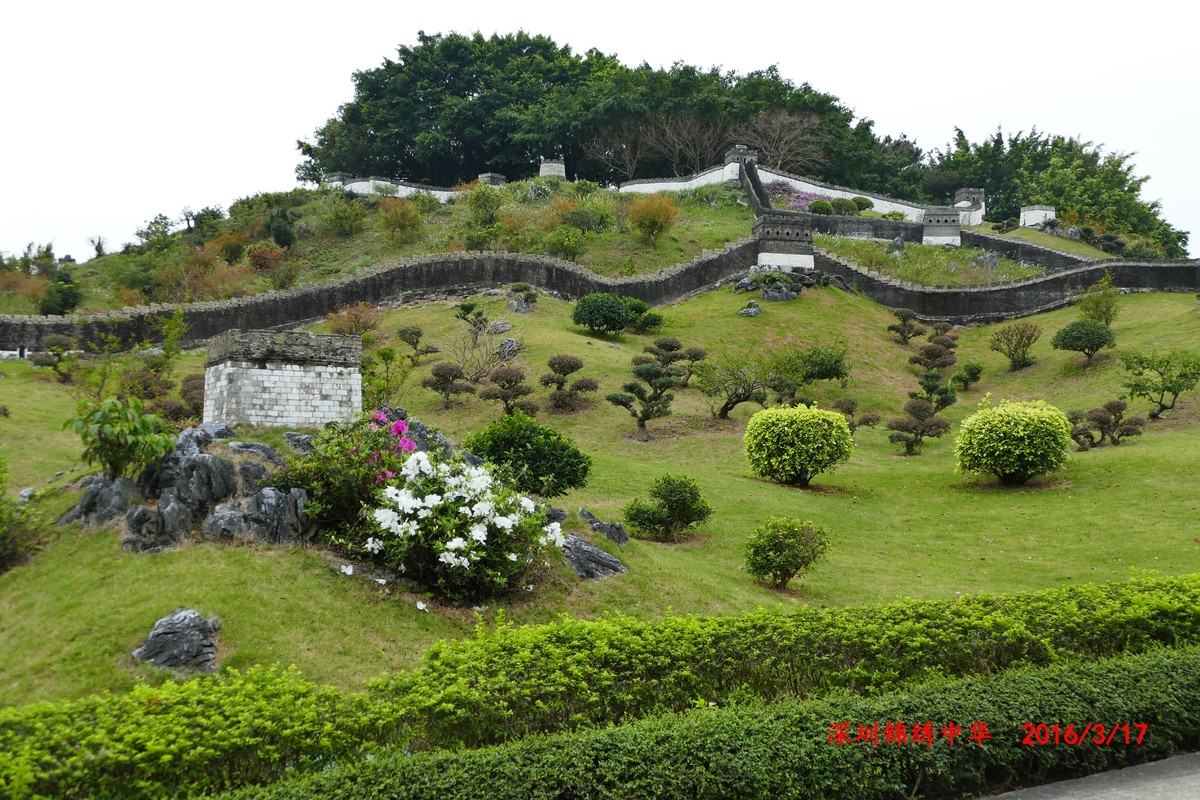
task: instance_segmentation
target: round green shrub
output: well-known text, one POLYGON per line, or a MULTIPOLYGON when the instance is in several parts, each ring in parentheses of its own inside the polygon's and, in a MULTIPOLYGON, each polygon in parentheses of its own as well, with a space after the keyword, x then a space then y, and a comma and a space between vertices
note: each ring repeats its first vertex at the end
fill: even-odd
POLYGON ((834 207, 828 200, 816 200, 809 204, 808 210, 810 214, 827 215, 832 215, 834 212, 834 207))
POLYGON ((581 488, 586 485, 592 462, 590 458, 576 447, 573 441, 548 426, 540 425, 524 413, 518 411, 497 420, 465 441, 464 448, 502 468, 505 478, 521 491, 547 497, 555 497, 575 488, 581 488))
POLYGON ((854 448, 853 437, 843 414, 812 407, 766 409, 755 414, 749 421, 744 439, 747 458, 754 474, 781 483, 807 487, 814 476, 825 471, 832 471, 836 464, 849 460, 854 448))
POLYGON ((1096 320, 1082 318, 1073 321, 1057 331, 1051 342, 1052 347, 1056 349, 1080 352, 1084 354, 1089 362, 1100 349, 1116 347, 1115 335, 1108 326, 1096 320))
POLYGON ((665 475, 653 482, 650 493, 654 503, 636 499, 627 505, 624 511, 624 518, 636 537, 666 542, 677 541, 682 531, 703 523, 711 514, 711 506, 701 498, 699 486, 693 479, 685 475, 665 475))
POLYGON ((1004 402, 995 407, 983 407, 963 421, 955 449, 959 471, 996 475, 1003 485, 1022 485, 1035 476, 1049 473, 1063 466, 1072 443, 1071 434, 1072 427, 1066 415, 1059 409, 1040 400, 1029 402, 1004 402))
POLYGON ((836 215, 849 216, 857 216, 859 210, 857 206, 851 199, 842 197, 836 197, 829 201, 836 215))
POLYGON ((600 292, 586 295, 580 298, 572 313, 572 321, 576 324, 586 327, 595 334, 614 333, 624 330, 632 320, 632 316, 627 306, 622 299, 613 294, 600 292))
POLYGON ((758 580, 770 583, 777 588, 783 588, 797 574, 820 558, 829 547, 829 538, 825 529, 810 522, 802 522, 793 518, 771 518, 753 533, 745 547, 747 571, 758 580))
POLYGON ((873 201, 866 197, 862 196, 856 196, 850 199, 859 212, 875 208, 873 201))

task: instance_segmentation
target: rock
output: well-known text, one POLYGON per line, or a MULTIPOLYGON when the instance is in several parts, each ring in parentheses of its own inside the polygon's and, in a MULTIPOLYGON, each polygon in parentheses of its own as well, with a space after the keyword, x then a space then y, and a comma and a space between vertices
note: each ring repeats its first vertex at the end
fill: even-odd
POLYGON ((843 276, 839 275, 830 275, 828 278, 829 282, 836 287, 845 291, 850 291, 850 287, 843 276))
POLYGON ((994 269, 998 267, 998 261, 999 257, 997 253, 990 251, 985 251, 976 258, 976 264, 984 268, 990 269, 994 269))
POLYGON ((203 447, 215 440, 233 438, 235 434, 229 426, 223 423, 207 423, 186 429, 175 438, 176 450, 183 456, 200 454, 203 447))
POLYGON ((265 460, 277 467, 281 467, 285 466, 285 462, 275 449, 266 444, 250 442, 232 441, 227 445, 231 452, 242 454, 248 454, 256 456, 265 460))
POLYGON ((216 617, 206 619, 193 609, 181 609, 156 622, 144 644, 131 653, 134 659, 166 668, 205 672, 215 672, 216 642, 214 638, 221 625, 216 617))
POLYGON ((258 491, 262 486, 269 473, 266 467, 256 461, 244 461, 237 464, 238 495, 251 495, 258 491))
POLYGON ((885 250, 885 254, 902 253, 905 251, 905 243, 902 237, 897 236, 890 242, 885 250))
POLYGON ((1067 232, 1067 238, 1072 241, 1080 241, 1082 234, 1079 228, 1075 226, 1071 226, 1067 232))
POLYGON ((758 284, 753 279, 748 277, 744 277, 736 282, 733 287, 733 291, 737 293, 745 291, 753 291, 758 288, 758 284))
POLYGON ((783 302, 793 300, 797 298, 798 294, 797 292, 780 283, 775 283, 763 287, 761 293, 761 299, 770 302, 783 302))
POLYGON ((506 333, 512 330, 513 326, 512 324, 506 320, 498 320, 491 324, 488 330, 489 333, 497 335, 506 333))
POLYGON ((313 444, 314 435, 290 431, 284 433, 284 437, 290 446, 298 452, 303 453, 313 452, 315 448, 313 444))
POLYGON ((564 509, 558 508, 551 506, 546 506, 547 522, 557 522, 561 523, 565 521, 570 514, 564 509))
POLYGON ((295 545, 311 541, 316 528, 303 512, 307 497, 303 489, 294 488, 286 492, 272 487, 265 487, 246 500, 223 503, 216 507, 202 525, 201 534, 207 540, 244 540, 251 539, 274 545, 295 545))
POLYGON ((127 552, 141 552, 148 553, 159 552, 169 549, 189 536, 195 523, 193 511, 175 495, 175 490, 171 489, 164 493, 155 507, 137 506, 130 510, 126 517, 129 533, 122 543, 122 549, 127 552))
POLYGON ((178 477, 173 488, 176 496, 180 501, 194 509, 205 511, 236 492, 237 483, 232 466, 229 462, 211 455, 203 454, 185 457, 180 461, 178 477))
POLYGON ((58 521, 60 525, 81 520, 85 526, 94 527, 110 521, 126 514, 131 502, 137 495, 136 485, 131 479, 122 477, 112 482, 102 479, 94 480, 87 488, 77 505, 58 521))
POLYGON ((510 337, 504 339, 497 348, 497 356, 500 361, 505 363, 516 359, 523 350, 523 345, 516 339, 510 337))
POLYGON ((629 541, 629 537, 623 527, 620 523, 606 523, 601 521, 583 507, 579 508, 579 516, 587 522, 588 522, 592 530, 603 535, 611 541, 618 545, 624 545, 629 541))
POLYGON ((22 490, 18 496, 17 505, 22 506, 27 505, 35 493, 35 490, 31 487, 22 490))
POLYGON ((515 313, 520 314, 527 314, 533 312, 533 306, 523 298, 519 298, 509 301, 508 308, 515 313))
POLYGON ((494 288, 486 290, 481 295, 490 297, 499 296, 503 294, 502 290, 494 288))
POLYGON ((745 307, 737 312, 740 316, 756 316, 762 313, 762 310, 756 301, 750 300, 745 307))
POLYGON ((799 274, 792 278, 804 288, 812 288, 818 286, 818 279, 812 275, 806 274, 799 274))
POLYGON ((626 566, 618 559, 579 537, 572 534, 567 536, 563 551, 564 557, 569 566, 583 579, 598 579, 627 572, 626 566))

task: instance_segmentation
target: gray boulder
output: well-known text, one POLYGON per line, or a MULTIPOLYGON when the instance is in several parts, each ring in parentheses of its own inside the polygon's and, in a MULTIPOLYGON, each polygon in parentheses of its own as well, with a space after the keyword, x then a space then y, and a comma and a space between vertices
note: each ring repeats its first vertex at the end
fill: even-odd
POLYGON ((237 482, 232 465, 227 461, 211 455, 201 454, 183 458, 179 464, 178 477, 173 488, 175 494, 180 501, 194 509, 206 510, 235 493, 237 489, 237 482))
POLYGON ((588 522, 592 530, 599 533, 618 545, 624 545, 630 540, 621 523, 606 523, 601 521, 585 508, 581 507, 579 511, 580 518, 588 522))
POLYGON ((230 439, 235 435, 231 428, 223 423, 206 423, 183 430, 176 438, 176 450, 183 456, 200 454, 203 447, 218 439, 230 439))
POLYGON ((489 333, 497 335, 507 333, 513 329, 512 323, 506 320, 498 320, 492 323, 488 329, 489 333))
POLYGON ((284 438, 293 449, 301 453, 306 453, 311 452, 315 449, 313 443, 314 436, 310 434, 305 434, 292 431, 284 432, 284 438))
POLYGON ((902 253, 905 251, 905 243, 902 237, 897 236, 890 242, 885 250, 885 254, 902 253))
POLYGON ((751 278, 747 277, 743 277, 734 284, 733 289, 735 293, 746 291, 753 291, 758 288, 758 284, 751 278))
POLYGON ((757 301, 750 300, 745 307, 737 312, 740 316, 756 316, 761 314, 762 310, 757 301))
POLYGON ((843 276, 834 274, 827 277, 830 284, 844 291, 850 291, 850 287, 849 285, 843 276))
POLYGON ((154 553, 169 549, 189 536, 195 523, 195 517, 191 508, 179 500, 173 489, 166 491, 153 508, 141 505, 132 508, 126 516, 128 532, 122 543, 122 549, 127 552, 154 553))
POLYGON ((21 491, 18 496, 17 505, 22 506, 27 505, 34 495, 35 491, 31 486, 22 490, 21 491))
POLYGON ((244 461, 237 464, 238 494, 246 496, 254 494, 262 487, 269 473, 266 467, 255 461, 244 461))
POLYGON ((798 297, 798 293, 792 289, 780 283, 775 283, 763 287, 761 293, 761 299, 768 302, 783 302, 793 300, 798 297))
POLYGON ((508 308, 515 313, 520 314, 527 314, 533 312, 533 306, 521 296, 508 302, 508 308))
POLYGON ((497 348, 497 358, 502 362, 509 362, 515 360, 524 349, 522 344, 514 338, 508 337, 503 340, 497 348))
POLYGON ((569 566, 583 579, 598 579, 627 572, 626 566, 618 559, 579 537, 572 534, 567 536, 563 551, 564 557, 569 566))
POLYGON ((94 480, 87 488, 77 505, 59 520, 58 524, 62 525, 81 520, 85 526, 92 527, 106 523, 125 515, 129 508, 132 500, 138 496, 135 484, 131 479, 122 477, 110 482, 103 479, 94 480))
POLYGON ((216 671, 216 644, 215 637, 221 625, 216 617, 206 619, 193 609, 181 609, 156 622, 144 644, 131 653, 134 659, 170 669, 206 672, 216 671))
POLYGON ((303 512, 307 497, 303 489, 294 488, 286 492, 267 486, 245 500, 223 503, 217 506, 202 525, 201 534, 207 541, 253 540, 270 544, 291 546, 311 541, 316 528, 303 512))
POLYGON ((1075 226, 1071 226, 1067 232, 1067 238, 1071 241, 1080 241, 1082 236, 1081 229, 1075 226))
POLYGON ((230 441, 227 446, 231 452, 256 456, 268 462, 277 467, 285 467, 285 461, 275 449, 265 444, 252 442, 230 441))

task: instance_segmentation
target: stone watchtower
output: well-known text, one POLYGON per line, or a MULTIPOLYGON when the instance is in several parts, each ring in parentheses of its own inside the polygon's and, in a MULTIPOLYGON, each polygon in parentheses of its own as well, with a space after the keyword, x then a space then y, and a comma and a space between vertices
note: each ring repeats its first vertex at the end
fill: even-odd
POLYGON ((209 339, 205 375, 204 422, 238 422, 269 426, 307 427, 320 426, 332 421, 347 421, 362 410, 361 364, 362 344, 358 336, 319 335, 301 332, 241 331, 234 329, 209 339))
POLYGON ((566 178, 565 161, 561 159, 543 159, 539 166, 539 177, 549 177, 566 178))
POLYGON ((809 216, 785 212, 773 212, 768 211, 755 219, 753 226, 753 235, 759 241, 757 266, 777 268, 784 271, 812 271, 815 267, 811 222, 809 216))
POLYGON ((926 207, 924 214, 922 243, 929 245, 948 245, 959 246, 961 242, 959 209, 954 207, 926 207))

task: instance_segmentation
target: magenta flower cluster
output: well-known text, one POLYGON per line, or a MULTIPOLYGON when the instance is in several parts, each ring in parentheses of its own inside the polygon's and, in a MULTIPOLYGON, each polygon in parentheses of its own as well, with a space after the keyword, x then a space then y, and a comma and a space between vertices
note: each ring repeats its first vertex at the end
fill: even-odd
MULTIPOLYGON (((403 420, 389 421, 388 417, 382 412, 376 411, 373 416, 373 421, 370 425, 370 430, 378 430, 384 427, 389 428, 389 432, 393 438, 389 450, 397 456, 415 451, 417 447, 415 441, 405 435, 408 430, 408 424, 403 420)), ((395 476, 394 471, 385 468, 377 472, 376 483, 383 483, 395 476)), ((382 460, 384 455, 380 452, 376 452, 367 457, 367 464, 370 465, 382 460)))

